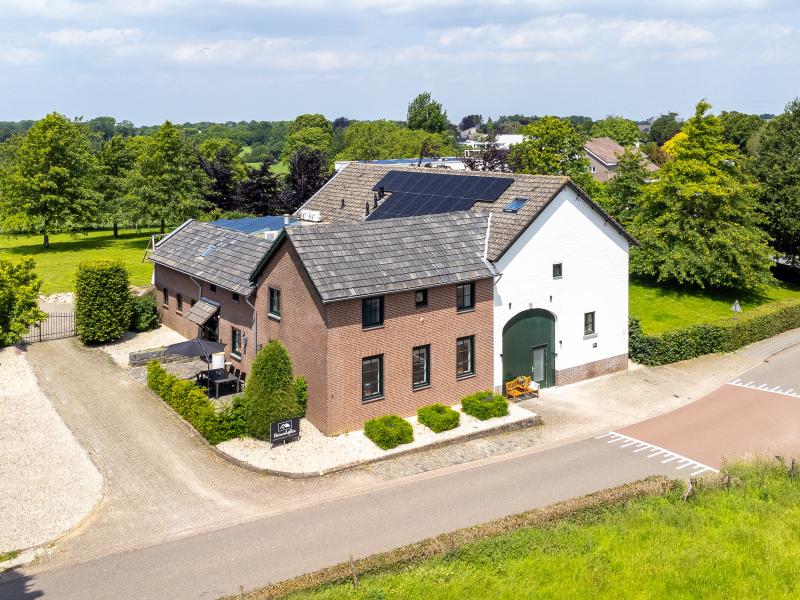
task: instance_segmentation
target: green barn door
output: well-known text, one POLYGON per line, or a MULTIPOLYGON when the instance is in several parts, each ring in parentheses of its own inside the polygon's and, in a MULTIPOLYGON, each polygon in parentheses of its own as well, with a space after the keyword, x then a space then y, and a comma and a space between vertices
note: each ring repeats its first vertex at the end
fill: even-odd
POLYGON ((553 386, 554 382, 555 347, 554 342, 555 319, 551 313, 542 309, 531 309, 518 314, 505 325, 503 335, 503 383, 520 376, 530 376, 543 387, 553 386))

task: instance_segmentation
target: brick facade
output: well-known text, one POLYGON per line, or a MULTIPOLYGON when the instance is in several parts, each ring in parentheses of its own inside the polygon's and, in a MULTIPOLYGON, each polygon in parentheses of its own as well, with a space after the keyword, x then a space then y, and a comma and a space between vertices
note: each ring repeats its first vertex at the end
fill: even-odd
POLYGON ((604 359, 561 370, 557 370, 555 374, 555 385, 564 385, 603 375, 625 370, 628 368, 628 354, 623 354, 617 356, 604 359))

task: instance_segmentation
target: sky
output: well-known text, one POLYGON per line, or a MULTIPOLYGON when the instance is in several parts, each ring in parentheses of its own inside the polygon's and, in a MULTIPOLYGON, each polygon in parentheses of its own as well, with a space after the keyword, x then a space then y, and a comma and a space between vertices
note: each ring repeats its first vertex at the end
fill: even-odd
POLYGON ((0 0, 0 120, 34 119, 53 111, 86 118, 107 115, 141 124, 194 121, 283 120, 308 111, 359 119, 403 119, 409 102, 419 91, 430 91, 456 123, 465 114, 587 115, 597 119, 613 113, 639 120, 670 111, 689 116, 699 98, 709 99, 715 111, 736 110, 754 113, 778 113, 800 90, 800 3, 796 0, 491 0, 86 0, 0 0))

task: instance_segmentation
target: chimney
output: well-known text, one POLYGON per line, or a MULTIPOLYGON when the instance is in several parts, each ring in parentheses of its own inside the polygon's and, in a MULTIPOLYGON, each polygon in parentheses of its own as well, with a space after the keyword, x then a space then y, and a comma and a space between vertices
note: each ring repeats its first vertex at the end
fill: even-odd
POLYGON ((290 221, 290 216, 287 212, 283 215, 284 219, 284 226, 285 226, 289 225, 290 221))

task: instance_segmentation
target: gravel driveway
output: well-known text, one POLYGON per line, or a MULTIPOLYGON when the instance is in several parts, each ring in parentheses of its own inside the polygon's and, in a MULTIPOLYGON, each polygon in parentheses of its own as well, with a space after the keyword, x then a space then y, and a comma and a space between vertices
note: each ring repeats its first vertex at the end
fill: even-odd
POLYGON ((102 483, 101 476, 42 391, 26 359, 26 351, 16 347, 0 349, 0 371, 3 377, 3 386, 0 392, 0 513, 0 554, 11 550, 27 548, 49 542, 77 524, 100 499, 102 483))

